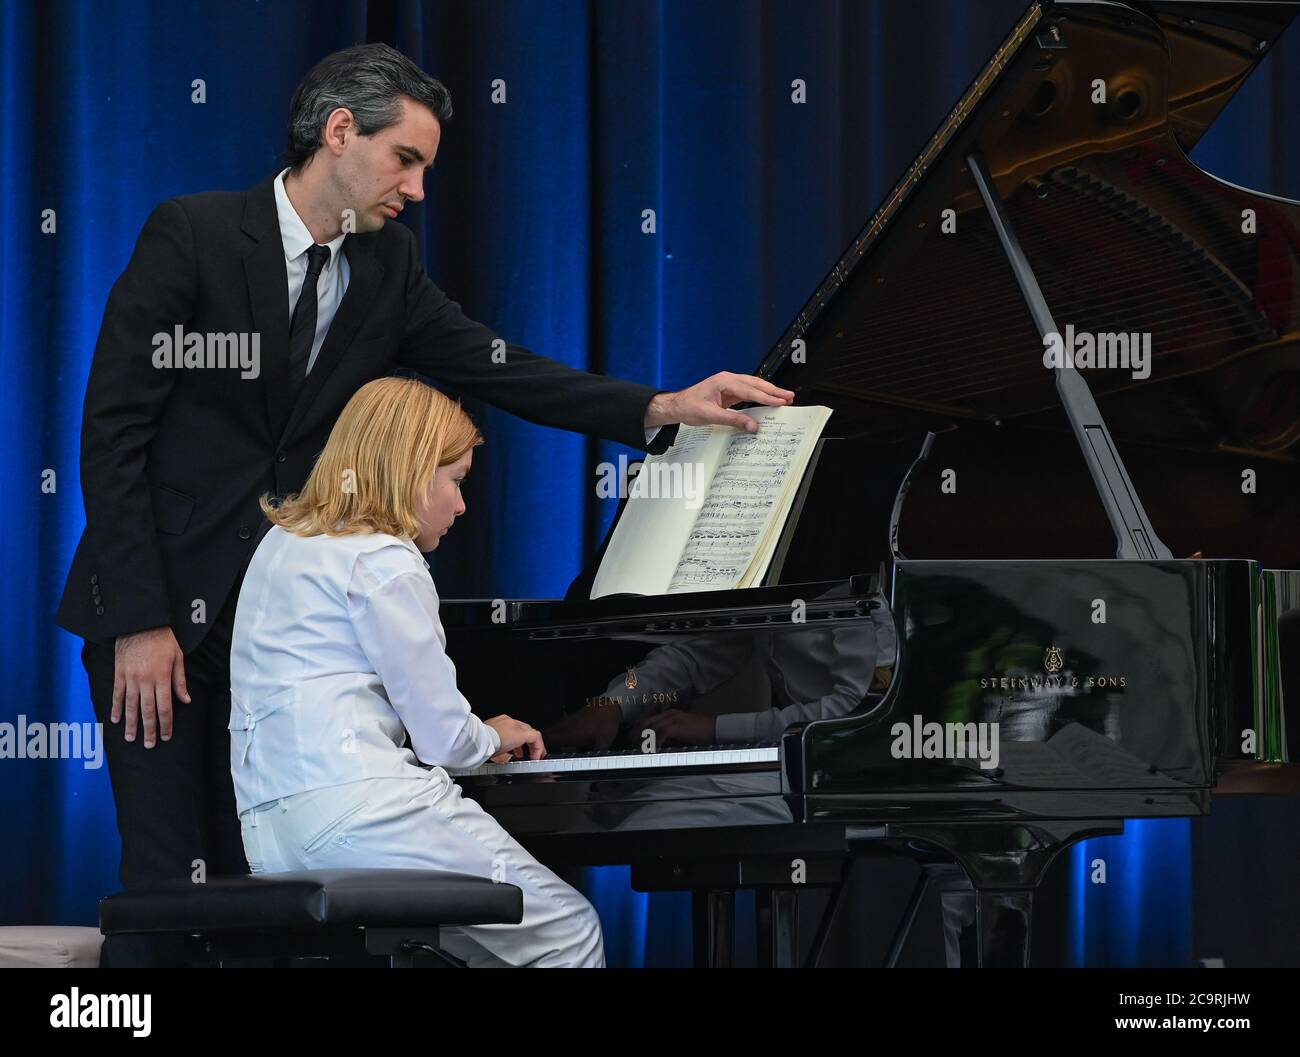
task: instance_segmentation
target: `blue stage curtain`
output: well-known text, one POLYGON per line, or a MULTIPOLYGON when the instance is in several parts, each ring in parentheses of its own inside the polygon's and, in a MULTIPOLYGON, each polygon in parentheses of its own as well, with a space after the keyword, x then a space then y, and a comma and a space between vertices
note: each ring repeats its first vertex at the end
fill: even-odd
MULTIPOLYGON (((0 72, 5 120, 0 131, 0 174, 6 218, 0 232, 4 317, 0 327, 1 472, 7 503, 0 613, 5 694, 0 721, 94 722, 78 639, 53 625, 53 618, 85 515, 79 485, 79 431, 86 380, 109 289, 124 268, 151 208, 170 196, 207 190, 245 188, 273 170, 285 140, 289 97, 299 77, 322 55, 364 38, 365 4, 47 2, 0 4, 0 72), (196 79, 204 83, 206 103, 192 102, 196 79), (49 210, 57 228, 41 233, 49 210)), ((6 822, 6 853, 0 866, 0 922, 94 924, 97 899, 117 889, 118 841, 108 769, 73 761, 0 759, 0 789, 6 822)))
MULTIPOLYGON (((422 206, 407 209, 431 276, 472 314, 520 344, 579 367, 675 389, 718 371, 753 369, 1024 8, 1022 0, 898 2, 656 2, 652 0, 501 0, 422 4, 347 2, 48 2, 0 5, 1 170, 6 222, 0 229, 0 351, 6 570, 0 581, 5 699, 0 722, 92 720, 78 642, 51 621, 84 516, 77 475, 81 400, 105 299, 153 205, 175 194, 248 187, 277 168, 292 88, 320 56, 366 39, 392 42, 450 87, 455 105, 422 206), (807 104, 791 103, 794 79, 806 81, 807 104), (42 234, 43 211, 54 210, 58 233, 42 234), (200 78, 207 102, 191 101, 200 78)), ((466 517, 439 550, 434 570, 443 597, 559 596, 606 529, 614 504, 595 498, 595 465, 634 453, 600 440, 536 427, 491 408, 473 406, 489 442, 476 452, 466 517)), ((79 761, 0 760, 9 852, 0 866, 0 923, 94 922, 96 899, 116 889, 118 845, 107 768, 85 769, 79 761)), ((1296 34, 1248 87, 1196 160, 1241 184, 1296 194, 1297 145, 1283 137, 1282 116, 1295 110, 1296 34)), ((626 870, 590 871, 585 886, 606 920, 611 964, 682 964, 690 959, 686 897, 631 894, 626 870)), ((1136 828, 1112 853, 1143 892, 1163 891, 1190 871, 1186 840, 1153 846, 1136 828)), ((1155 935, 1137 919, 1121 923, 1139 937, 1127 964, 1187 926, 1187 905, 1155 935)), ((1079 898, 1087 931, 1116 927, 1096 917, 1094 892, 1079 898)))

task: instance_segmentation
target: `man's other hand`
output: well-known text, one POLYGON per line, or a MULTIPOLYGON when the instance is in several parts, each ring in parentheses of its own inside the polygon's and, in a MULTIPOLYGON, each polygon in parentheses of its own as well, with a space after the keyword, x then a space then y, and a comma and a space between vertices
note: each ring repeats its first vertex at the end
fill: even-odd
POLYGON ((751 402, 773 406, 793 404, 795 392, 777 387, 757 376, 720 372, 686 389, 675 392, 657 394, 649 403, 644 422, 646 428, 678 423, 689 425, 727 425, 755 433, 759 426, 751 416, 727 409, 736 403, 751 402))
POLYGON ((142 721, 145 748, 153 748, 160 733, 163 740, 170 740, 173 729, 173 696, 188 704, 191 700, 186 687, 183 653, 171 628, 165 626, 117 637, 115 645, 115 675, 110 722, 120 723, 125 708, 125 740, 135 741, 138 721, 142 721))
POLYGON ((617 737, 622 717, 620 705, 612 701, 602 701, 597 704, 588 705, 574 713, 566 716, 545 731, 545 740, 551 745, 601 751, 608 749, 617 737))
POLYGON ((716 743, 716 715, 701 713, 695 713, 678 709, 671 709, 656 714, 642 721, 639 737, 643 739, 646 729, 654 732, 654 751, 662 751, 665 746, 680 745, 707 745, 716 743))

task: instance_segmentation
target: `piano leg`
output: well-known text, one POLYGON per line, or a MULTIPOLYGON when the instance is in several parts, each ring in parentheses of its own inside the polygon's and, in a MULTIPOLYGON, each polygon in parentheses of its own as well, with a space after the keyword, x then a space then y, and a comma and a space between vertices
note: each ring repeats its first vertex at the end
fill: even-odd
POLYGON ((792 968, 796 966, 798 947, 797 922, 797 891, 788 887, 757 888, 755 892, 757 967, 762 968, 792 968))
POLYGON ((946 963, 949 968, 1029 968, 1033 890, 1001 890, 975 889, 967 881, 963 889, 944 892, 941 897, 946 963))
MULTIPOLYGON (((967 880, 944 873, 942 900, 948 965, 956 962, 962 967, 1029 967, 1030 960, 1033 893, 1055 856, 1077 842, 1097 836, 1123 833, 1123 822, 1107 820, 1070 820, 1029 823, 889 826, 889 837, 916 840, 941 848, 959 862, 967 880)), ((938 880, 923 871, 922 895, 929 880, 938 880)))
POLYGON ((896 968, 920 909, 932 888, 941 893, 947 966, 951 968, 960 966, 959 947, 962 931, 966 923, 974 920, 974 900, 970 898, 967 912, 967 897, 973 897, 973 888, 962 867, 950 862, 923 862, 908 903, 896 927, 883 967, 896 968))
POLYGON ((783 854, 721 860, 666 858, 632 861, 632 888, 637 891, 691 891, 692 899, 693 960, 696 967, 731 967, 734 963, 735 917, 735 891, 742 889, 755 890, 757 964, 761 967, 797 967, 799 955, 797 895, 811 888, 827 888, 832 891, 809 958, 814 964, 819 958, 846 879, 849 860, 846 855, 798 857, 802 882, 791 883, 791 855, 783 854))
POLYGON ((731 890, 692 891, 692 902, 694 961, 695 967, 730 968, 734 965, 735 892, 731 890))
POLYGON ((982 967, 1029 968, 1031 947, 1031 923, 1033 889, 1000 890, 978 889, 975 894, 976 918, 977 966, 982 967))

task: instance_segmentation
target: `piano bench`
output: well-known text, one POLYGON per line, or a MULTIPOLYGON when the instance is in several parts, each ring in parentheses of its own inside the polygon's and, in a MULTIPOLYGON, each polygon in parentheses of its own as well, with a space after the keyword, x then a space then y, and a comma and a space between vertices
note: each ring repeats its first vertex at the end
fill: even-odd
POLYGON ((290 958, 334 958, 355 965, 359 956, 388 957, 390 967, 412 968, 416 953, 426 954, 439 967, 462 967, 463 963, 440 949, 440 927, 521 922, 522 893, 519 887, 476 876, 417 869, 338 869, 213 878, 202 884, 181 880, 134 887, 104 899, 99 904, 100 931, 107 936, 122 934, 182 935, 190 938, 194 962, 218 966, 233 960, 268 959, 285 966, 290 958))

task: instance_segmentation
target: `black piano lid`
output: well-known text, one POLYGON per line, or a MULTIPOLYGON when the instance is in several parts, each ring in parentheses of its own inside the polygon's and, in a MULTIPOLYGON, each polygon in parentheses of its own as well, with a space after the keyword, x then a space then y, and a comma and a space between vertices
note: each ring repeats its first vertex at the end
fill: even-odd
MULTIPOLYGON (((834 408, 827 436, 881 442, 970 423, 1013 423, 1030 428, 1067 429, 1052 371, 1043 368, 1041 340, 965 159, 981 154, 1056 323, 1082 331, 1150 332, 1153 350, 1151 378, 1135 381, 1127 371, 1082 371, 1115 438, 1204 451, 1233 449, 1291 461, 1300 430, 1300 204, 1236 188, 1202 171, 1185 156, 1291 22, 1300 3, 1129 3, 1078 1, 1032 4, 755 372, 797 393, 797 402, 834 408), (1248 239, 1240 231, 1241 209, 1255 209, 1259 231, 1248 239), (955 210, 957 234, 938 231, 944 209, 955 210), (1090 101, 1093 80, 1107 85, 1105 105, 1090 101), (789 358, 796 339, 806 342, 804 363, 789 358)), ((558 605, 535 605, 514 617, 532 625, 557 620, 579 634, 586 620, 691 619, 735 610, 742 598, 737 592, 588 600, 603 546, 558 605)), ((857 596, 878 586, 856 577, 852 584, 819 578, 813 582, 743 592, 743 606, 780 605, 793 586, 797 597, 857 596)), ((856 572, 870 576, 877 566, 866 561, 856 572)))
POLYGON ((1151 377, 1136 380, 1128 370, 1082 371, 1116 438, 1206 451, 1235 449, 1291 459, 1300 427, 1300 362, 1295 349, 1300 316, 1300 205, 1235 187, 1204 173, 1185 156, 1293 19, 1297 5, 1272 3, 1148 3, 1071 2, 1033 4, 756 371, 798 394, 797 402, 835 408, 829 431, 842 437, 883 437, 980 421, 1063 429, 1052 373, 1041 364, 1043 347, 964 159, 974 150, 983 156, 1057 325, 1090 332, 1150 333, 1152 350, 1151 377), (1240 229, 1245 207, 1256 212, 1258 232, 1247 237, 1240 229), (941 212, 955 210, 956 234, 940 233, 941 212), (1107 86, 1106 104, 1091 102, 1092 84, 1100 78, 1107 86), (804 363, 789 358, 796 339, 806 343, 804 363))

